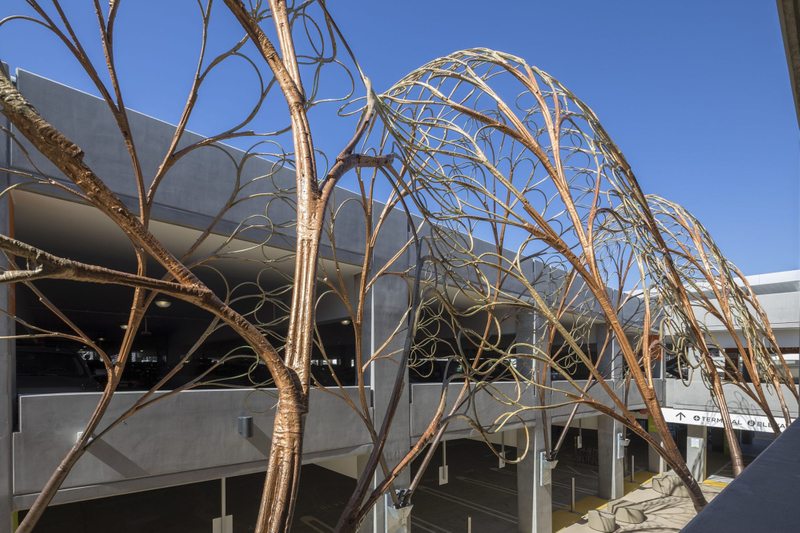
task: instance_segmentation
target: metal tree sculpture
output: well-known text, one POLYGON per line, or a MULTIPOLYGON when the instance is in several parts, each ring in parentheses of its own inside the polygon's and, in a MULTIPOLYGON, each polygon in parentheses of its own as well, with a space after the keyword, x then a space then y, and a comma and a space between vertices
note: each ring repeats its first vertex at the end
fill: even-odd
MULTIPOLYGON (((268 469, 255 531, 289 532, 297 492, 310 387, 315 384, 349 404, 365 424, 374 448, 336 529, 353 532, 413 459, 424 454, 423 466, 402 497, 389 490, 397 507, 407 504, 449 423, 465 423, 486 437, 513 421, 531 422, 546 431, 549 408, 589 406, 631 428, 657 450, 685 482, 698 509, 706 503, 670 435, 657 400, 652 360, 665 305, 679 306, 690 317, 699 269, 688 268, 697 254, 681 247, 669 220, 689 220, 684 234, 695 236, 697 224, 676 208, 653 211, 625 160, 590 109, 553 78, 513 56, 483 49, 461 51, 418 68, 380 96, 363 76, 368 99, 351 138, 327 171, 320 171, 308 117, 309 109, 331 98, 320 93, 321 74, 327 66, 340 66, 336 47, 343 42, 323 3, 272 0, 247 7, 239 0, 224 0, 245 34, 215 59, 205 58, 213 2, 201 3, 202 37, 198 65, 178 124, 155 174, 148 176, 140 159, 114 60, 114 30, 120 2, 106 7, 95 1, 104 65, 94 65, 57 0, 50 11, 31 0, 34 17, 12 17, 3 21, 32 20, 54 34, 78 61, 109 108, 130 160, 138 206, 129 209, 85 160, 83 151, 39 115, 6 75, 0 72, 0 107, 15 129, 8 133, 23 151, 32 146, 60 171, 59 177, 37 170, 2 169, 20 178, 6 193, 31 183, 54 188, 103 213, 126 234, 135 253, 136 273, 113 270, 56 256, 7 236, 0 236, 9 264, 0 282, 26 284, 72 333, 67 334, 16 321, 32 331, 14 337, 57 336, 90 346, 101 356, 110 379, 82 435, 46 484, 18 531, 30 532, 74 465, 100 437, 147 406, 194 386, 215 382, 211 370, 232 360, 247 359, 253 386, 274 386, 277 404, 268 469), (133 350, 136 333, 158 294, 170 295, 209 313, 209 325, 181 362, 115 421, 102 421, 133 350), (199 150, 223 150, 231 160, 234 184, 212 222, 186 250, 170 251, 151 231, 151 212, 159 190, 177 163, 199 150), (116 362, 44 294, 37 282, 46 278, 119 285, 135 289, 125 335, 116 362), (243 58, 258 76, 258 99, 240 123, 206 139, 192 139, 186 130, 208 74, 231 58, 243 58), (456 370, 444 378, 441 399, 421 439, 393 465, 386 460, 384 448, 409 367, 424 374, 436 358, 448 359, 456 370), (311 354, 316 347, 326 359, 326 341, 314 319, 318 304, 336 297, 348 312, 356 341, 355 398, 347 394, 332 364, 329 386, 311 375, 311 354), (398 279, 409 306, 384 344, 370 354, 363 341, 367 298, 378 282, 398 279), (338 213, 354 205, 364 214, 364 254, 355 289, 344 280, 335 242, 338 213), (212 333, 227 327, 243 342, 203 374, 166 393, 156 395, 212 333), (369 366, 392 359, 399 368, 383 419, 372 418, 366 374, 369 366), (402 210, 411 232, 390 254, 376 255, 383 225, 394 210, 402 210), (654 418, 663 445, 643 430, 628 407, 628 395, 638 392, 654 418), (221 264, 234 259, 256 265, 256 278, 229 286, 221 264), (275 88, 281 100, 268 133, 248 131, 275 88), (341 176, 355 168, 360 193, 337 204, 333 191, 341 176), (508 407, 497 420, 481 420, 474 405, 484 395, 508 407), (223 218, 244 205, 253 209, 228 236, 216 241, 223 218), (389 201, 376 213, 376 180, 386 175, 393 187, 389 201), (255 136, 254 145, 241 157, 218 142, 255 136), (272 170, 250 178, 247 165, 262 155, 275 161, 272 170), (259 257, 260 248, 279 240, 292 249, 281 257, 259 257), (503 339, 503 327, 512 320, 522 324, 515 340, 503 339), (260 361, 270 370, 268 380, 254 379, 260 361), (590 336, 602 326, 597 350, 588 349, 590 336), (154 259, 167 274, 148 272, 147 258, 154 259), (332 256, 320 261, 320 244, 330 247, 332 256), (402 155, 401 165, 393 166, 394 150, 402 155), (384 480, 369 486, 379 468, 384 480), (251 44, 260 58, 244 55, 251 44), (377 115, 385 127, 372 131, 377 115), (291 139, 292 149, 280 147, 285 138, 291 139), (219 276, 221 290, 209 288, 219 276), (320 25, 310 11, 319 8, 320 25)), ((778 391, 788 377, 768 356, 771 330, 750 289, 738 292, 729 318, 754 324, 747 334, 751 371, 761 367, 778 391)), ((687 318, 690 336, 696 344, 706 330, 687 318)), ((352 97, 354 82, 350 81, 338 101, 352 97)), ((716 287, 733 287, 728 273, 723 284, 706 277, 716 287)), ((686 328, 671 327, 674 337, 686 336, 686 328)), ((698 250, 712 241, 702 233, 698 250)), ((547 448, 557 454, 565 433, 555 445, 547 448)), ((765 400, 758 386, 752 397, 765 400)))
MULTIPOLYGON (((34 16, 13 16, 2 21, 29 20, 53 33, 75 57, 111 111, 130 158, 138 200, 138 210, 130 210, 84 160, 84 152, 38 114, 5 74, 0 73, 0 107, 20 138, 24 138, 59 170, 67 182, 49 178, 43 172, 21 173, 11 168, 6 171, 43 185, 52 186, 101 211, 125 233, 134 248, 138 266, 135 274, 84 264, 49 254, 3 235, 0 245, 6 253, 26 260, 27 266, 20 268, 12 261, 1 282, 30 284, 40 279, 57 279, 128 286, 135 289, 124 341, 115 362, 56 307, 46 303, 74 333, 69 338, 88 345, 101 355, 109 376, 103 395, 83 433, 48 482, 17 531, 30 532, 77 460, 86 452, 121 379, 136 334, 148 308, 158 294, 171 295, 210 313, 214 318, 206 335, 222 324, 234 331, 266 365, 277 390, 278 405, 263 501, 257 523, 257 531, 288 531, 298 484, 304 420, 308 409, 309 357, 312 348, 318 250, 328 199, 339 178, 352 168, 389 164, 391 157, 371 157, 352 152, 373 117, 364 114, 354 136, 325 175, 319 175, 306 112, 321 99, 317 93, 321 66, 336 64, 333 28, 309 28, 310 34, 328 40, 328 48, 309 46, 316 54, 298 59, 291 30, 297 21, 307 23, 306 4, 289 9, 284 1, 273 0, 267 10, 246 8, 240 0, 225 1, 247 34, 227 51, 209 62, 205 56, 212 2, 199 5, 203 32, 198 65, 186 104, 164 159, 153 176, 147 177, 138 155, 114 60, 114 30, 120 2, 111 2, 108 8, 94 2, 105 64, 95 67, 58 1, 53 2, 55 13, 50 13, 35 1, 28 2, 34 16), (230 252, 229 244, 243 233, 260 229, 275 232, 284 221, 274 224, 269 219, 269 207, 262 205, 265 215, 247 219, 225 243, 205 257, 193 258, 226 212, 251 198, 276 198, 276 191, 251 193, 256 182, 270 180, 270 175, 242 180, 242 166, 235 166, 236 180, 231 196, 208 228, 187 252, 177 257, 150 232, 150 215, 155 197, 171 168, 185 156, 223 140, 256 135, 244 128, 251 123, 272 89, 278 87, 288 109, 286 123, 261 136, 274 137, 290 132, 294 150, 276 154, 284 167, 294 168, 296 179, 291 195, 297 219, 292 225, 295 244, 292 296, 283 353, 279 353, 253 315, 239 313, 228 298, 220 298, 193 270, 230 252), (248 59, 261 83, 258 100, 244 120, 229 130, 181 147, 201 87, 209 72, 230 57, 245 57, 241 49, 250 39, 269 68, 271 80, 265 84, 255 61, 248 59), (168 272, 164 278, 148 276, 146 262, 149 256, 168 272), (300 62, 311 67, 312 89, 306 93, 300 75, 300 62), (274 46, 258 23, 272 19, 279 46, 274 46), (97 72, 107 70, 107 80, 97 72)), ((203 375, 180 390, 202 383, 203 375)), ((148 395, 135 408, 148 405, 148 395)), ((277 196, 289 186, 278 186, 277 196)))
POLYGON ((677 346, 680 359, 687 368, 700 368, 703 381, 707 383, 721 414, 730 446, 735 476, 744 469, 741 454, 731 421, 722 383, 734 385, 756 404, 765 414, 776 436, 782 431, 768 404, 767 394, 774 394, 778 399, 784 419, 784 428, 792 422, 784 394, 785 389, 798 401, 798 392, 765 313, 745 277, 721 252, 703 225, 683 207, 659 197, 649 196, 648 201, 679 273, 679 280, 691 304, 689 309, 675 298, 678 288, 671 286, 673 278, 665 276, 664 265, 649 246, 640 247, 639 254, 648 265, 651 278, 663 281, 652 284, 652 292, 658 294, 664 312, 661 321, 666 336, 677 346), (722 345, 710 327, 711 323, 717 323, 735 344, 735 360, 722 345), (750 379, 749 383, 739 368, 739 360, 750 379), (722 356, 716 360, 711 357, 711 348, 722 356))
MULTIPOLYGON (((653 383, 648 342, 644 349, 628 339, 622 307, 616 305, 615 291, 624 292, 628 287, 615 285, 620 279, 618 239, 609 239, 620 203, 634 203, 642 231, 662 254, 677 293, 685 292, 646 200, 627 162, 603 129, 593 112, 555 79, 513 55, 482 49, 460 51, 429 63, 407 75, 381 97, 380 113, 402 153, 410 177, 401 184, 412 196, 418 209, 436 226, 446 227, 449 234, 467 235, 497 243, 497 235, 504 235, 506 245, 514 239, 517 250, 508 256, 499 252, 488 262, 474 240, 454 244, 452 258, 467 253, 472 259, 461 279, 478 280, 489 266, 522 282, 527 305, 561 334, 614 404, 614 408, 592 405, 626 425, 655 447, 686 484, 698 509, 706 505, 702 492, 683 461, 664 420, 653 383), (550 269, 572 272, 590 294, 661 436, 663 447, 650 438, 606 381, 598 367, 562 325, 537 287, 524 281, 531 278, 523 265, 531 257, 550 269)), ((485 297, 493 289, 481 279, 469 288, 485 297)), ((580 389, 565 394, 572 401, 587 401, 580 389)), ((650 331, 653 315, 645 310, 642 331, 650 331)), ((529 356, 556 367, 547 354, 529 356)), ((546 376, 539 376, 538 386, 545 385, 546 376)), ((541 349, 531 344, 526 349, 541 349)))

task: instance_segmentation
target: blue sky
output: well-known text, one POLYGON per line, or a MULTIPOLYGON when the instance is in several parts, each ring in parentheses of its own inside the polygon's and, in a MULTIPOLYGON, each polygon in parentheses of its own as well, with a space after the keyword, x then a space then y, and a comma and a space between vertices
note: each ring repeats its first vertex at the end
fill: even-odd
MULTIPOLYGON (((724 2, 673 1, 664 2, 573 0, 550 2, 405 1, 401 2, 350 0, 343 2, 329 1, 329 7, 363 68, 379 92, 422 63, 459 49, 480 46, 512 52, 556 77, 593 108, 634 169, 645 192, 660 195, 687 206, 711 232, 720 247, 747 275, 800 268, 800 181, 798 177, 798 129, 775 2, 730 1, 724 2)), ((186 99, 188 80, 195 68, 199 37, 194 1, 126 1, 121 8, 117 38, 118 62, 127 106, 174 123, 186 99)), ((0 29, 0 60, 96 94, 84 75, 75 71, 75 62, 53 38, 27 24, 11 23, 0 29)), ((231 115, 252 98, 253 73, 238 74, 233 63, 210 78, 191 128, 203 134, 216 131, 234 120, 220 114, 213 98, 225 97, 231 115)), ((94 15, 89 2, 64 2, 91 56, 101 58, 94 15)), ((238 36, 236 24, 217 1, 211 50, 220 50, 238 36)), ((311 117, 319 148, 336 152, 352 129, 342 135, 327 119, 311 117)), ((0 3, 0 16, 27 11, 23 2, 7 0, 0 3)))

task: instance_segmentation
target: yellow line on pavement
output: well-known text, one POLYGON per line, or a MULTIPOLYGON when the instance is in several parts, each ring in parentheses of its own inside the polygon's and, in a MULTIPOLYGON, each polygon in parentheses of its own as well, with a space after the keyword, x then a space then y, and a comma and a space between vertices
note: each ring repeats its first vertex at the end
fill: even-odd
POLYGON ((701 483, 703 484, 716 487, 724 488, 728 486, 730 484, 724 482, 709 480, 705 481, 701 483))
POLYGON ((556 532, 569 526, 581 520, 583 516, 563 510, 557 510, 552 513, 552 531, 556 532))
POLYGON ((641 484, 647 483, 651 481, 653 477, 657 476, 658 474, 651 472, 642 470, 634 474, 634 482, 641 484))

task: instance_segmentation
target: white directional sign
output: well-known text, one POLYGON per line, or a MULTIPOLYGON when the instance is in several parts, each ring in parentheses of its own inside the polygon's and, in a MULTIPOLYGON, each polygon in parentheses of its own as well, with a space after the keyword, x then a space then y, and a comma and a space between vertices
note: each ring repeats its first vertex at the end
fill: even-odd
MULTIPOLYGON (((714 427, 724 427, 720 413, 715 411, 702 411, 685 409, 669 408, 663 408, 662 411, 667 422, 674 423, 714 427)), ((734 429, 749 431, 772 432, 767 416, 763 416, 739 414, 731 414, 731 423, 734 429)), ((781 430, 785 430, 785 422, 782 417, 775 417, 781 430)))

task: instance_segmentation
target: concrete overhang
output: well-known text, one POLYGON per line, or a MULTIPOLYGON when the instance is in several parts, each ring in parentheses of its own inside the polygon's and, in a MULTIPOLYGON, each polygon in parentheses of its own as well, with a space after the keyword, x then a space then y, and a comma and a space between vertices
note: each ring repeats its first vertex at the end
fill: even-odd
POLYGON ((800 6, 800 0, 777 0, 777 5, 780 22, 781 30, 784 42, 789 74, 793 96, 799 123, 800 123, 800 6))

